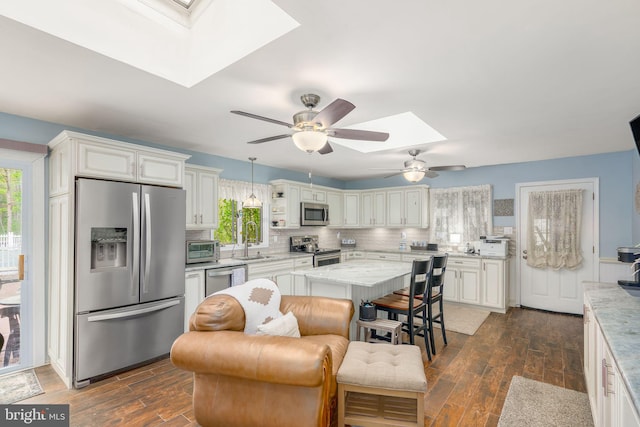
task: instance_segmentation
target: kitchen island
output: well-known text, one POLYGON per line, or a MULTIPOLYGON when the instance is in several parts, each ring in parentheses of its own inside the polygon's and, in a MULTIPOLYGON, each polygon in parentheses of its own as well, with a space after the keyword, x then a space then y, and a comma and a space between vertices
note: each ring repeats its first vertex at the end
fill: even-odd
POLYGON ((298 270, 291 272, 295 280, 295 295, 304 295, 351 299, 353 301, 356 312, 351 324, 351 340, 355 339, 355 321, 358 316, 358 308, 362 300, 372 300, 402 288, 408 285, 412 264, 407 262, 352 261, 347 263, 341 263, 312 269, 298 270))

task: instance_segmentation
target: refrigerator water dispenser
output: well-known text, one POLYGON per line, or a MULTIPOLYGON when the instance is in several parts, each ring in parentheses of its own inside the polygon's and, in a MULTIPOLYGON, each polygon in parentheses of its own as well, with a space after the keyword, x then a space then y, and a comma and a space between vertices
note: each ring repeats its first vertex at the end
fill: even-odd
POLYGON ((127 228, 91 228, 91 271, 98 271, 104 269, 127 267, 127 259, 126 255, 127 249, 127 228))

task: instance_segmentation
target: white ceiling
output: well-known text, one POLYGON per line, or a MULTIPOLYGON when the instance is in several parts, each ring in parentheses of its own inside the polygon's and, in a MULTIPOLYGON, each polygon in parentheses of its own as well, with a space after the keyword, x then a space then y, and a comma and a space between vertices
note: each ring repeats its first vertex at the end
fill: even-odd
MULTIPOLYGON (((384 0, 275 0, 275 4, 300 25, 189 88, 0 15, 0 82, 0 111, 92 130, 242 160, 255 155, 257 163, 346 180, 386 175, 369 168, 400 168, 409 155, 404 147, 365 154, 333 143, 333 154, 306 154, 297 149, 289 138, 250 146, 246 141, 289 132, 285 127, 231 114, 229 110, 241 110, 287 122, 295 112, 304 109, 298 97, 307 92, 321 95, 320 109, 339 97, 355 103, 356 109, 333 127, 348 127, 410 111, 448 139, 424 145, 421 133, 413 135, 414 145, 427 151, 420 156, 430 166, 465 163, 468 167, 628 150, 634 147, 628 121, 640 113, 640 3, 636 0, 542 0, 533 2, 404 0, 399 2, 384 0)), ((256 0, 240 0, 248 12, 256 0)), ((116 35, 106 32, 105 39, 116 35)))

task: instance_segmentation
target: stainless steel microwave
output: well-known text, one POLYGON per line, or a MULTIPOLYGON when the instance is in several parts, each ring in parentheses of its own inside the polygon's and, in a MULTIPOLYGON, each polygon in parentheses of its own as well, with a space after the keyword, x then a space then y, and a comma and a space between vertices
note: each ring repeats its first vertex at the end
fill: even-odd
POLYGON ((329 206, 326 204, 312 203, 302 202, 301 205, 300 216, 301 214, 301 226, 324 226, 329 224, 329 206))
POLYGON ((186 263, 188 264, 210 262, 217 262, 220 257, 220 245, 218 240, 192 240, 186 242, 186 263))

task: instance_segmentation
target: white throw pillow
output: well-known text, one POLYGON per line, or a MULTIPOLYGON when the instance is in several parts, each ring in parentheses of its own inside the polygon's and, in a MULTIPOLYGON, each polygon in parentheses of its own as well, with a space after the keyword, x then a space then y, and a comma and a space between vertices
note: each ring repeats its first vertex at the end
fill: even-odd
POLYGON ((288 312, 288 313, 269 322, 258 326, 256 334, 259 335, 271 335, 295 337, 299 337, 301 336, 299 331, 297 319, 292 312, 288 312))

